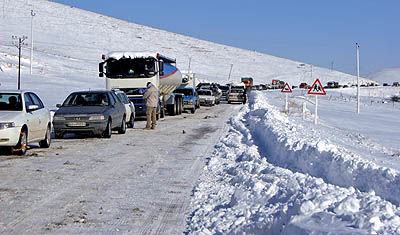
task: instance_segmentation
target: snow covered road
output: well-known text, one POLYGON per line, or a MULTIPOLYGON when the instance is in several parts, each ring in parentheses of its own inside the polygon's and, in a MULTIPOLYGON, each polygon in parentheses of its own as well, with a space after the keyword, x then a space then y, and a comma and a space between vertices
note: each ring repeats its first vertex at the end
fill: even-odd
POLYGON ((226 121, 240 105, 223 105, 207 108, 203 107, 193 115, 186 113, 181 116, 169 117, 159 122, 156 132, 143 130, 144 121, 136 122, 135 130, 130 130, 124 135, 114 134, 111 139, 99 139, 95 138, 55 140, 50 149, 31 149, 25 157, 11 156, 0 156, 0 233, 18 234, 69 233, 111 233, 118 232, 140 234, 178 234, 185 231, 185 219, 193 188, 204 165, 206 157, 210 155, 214 145, 222 134, 226 121))

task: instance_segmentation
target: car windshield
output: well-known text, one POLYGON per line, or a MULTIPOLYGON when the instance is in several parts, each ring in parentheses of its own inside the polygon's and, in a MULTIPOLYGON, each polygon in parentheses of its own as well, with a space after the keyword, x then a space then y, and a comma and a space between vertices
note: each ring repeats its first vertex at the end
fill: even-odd
POLYGON ((133 58, 135 59, 127 58, 122 58, 118 60, 112 59, 107 60, 106 73, 107 77, 112 78, 116 78, 120 79, 127 78, 147 78, 155 76, 155 62, 156 62, 154 58, 133 58))
POLYGON ((200 95, 206 95, 211 96, 212 95, 211 91, 207 90, 199 90, 198 93, 200 95))
POLYGON ((231 93, 242 93, 245 92, 241 89, 233 89, 232 88, 231 93))
POLYGON ((193 94, 193 90, 191 89, 176 89, 174 93, 181 93, 185 95, 186 96, 192 96, 193 94))
POLYGON ((22 104, 21 95, 16 93, 0 93, 0 110, 3 111, 22 111, 23 107, 22 104))
POLYGON ((106 93, 73 93, 64 101, 63 106, 97 106, 99 105, 104 106, 108 106, 109 104, 109 99, 106 93))

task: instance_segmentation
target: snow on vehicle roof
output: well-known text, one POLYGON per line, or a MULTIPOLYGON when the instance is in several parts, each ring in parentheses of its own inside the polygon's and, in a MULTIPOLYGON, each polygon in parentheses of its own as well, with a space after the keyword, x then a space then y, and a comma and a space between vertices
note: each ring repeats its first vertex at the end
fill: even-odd
POLYGON ((244 88, 245 84, 241 82, 239 83, 232 83, 231 86, 243 86, 244 88))
POLYGON ((122 58, 162 58, 165 62, 172 63, 176 63, 176 60, 174 59, 169 58, 160 54, 161 53, 151 52, 130 52, 114 51, 116 52, 111 52, 107 55, 105 56, 105 60, 112 58, 118 60, 122 58))

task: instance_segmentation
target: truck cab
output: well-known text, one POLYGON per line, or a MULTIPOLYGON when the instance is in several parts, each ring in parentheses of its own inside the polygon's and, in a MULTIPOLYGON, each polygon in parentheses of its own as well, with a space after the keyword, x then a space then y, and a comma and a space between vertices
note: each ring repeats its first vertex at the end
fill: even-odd
POLYGON ((173 94, 174 90, 179 87, 182 81, 182 76, 179 70, 176 66, 176 60, 169 58, 158 53, 150 52, 112 52, 107 55, 102 56, 103 61, 99 65, 99 77, 106 77, 106 90, 118 89, 126 93, 128 97, 135 105, 136 116, 144 116, 146 113, 146 103, 142 96, 146 91, 148 82, 152 82, 159 91, 159 104, 157 108, 157 117, 163 117, 167 109, 173 115, 178 114, 183 105, 183 96, 173 94))
POLYGON ((185 88, 180 88, 176 89, 174 93, 180 93, 184 95, 184 97, 183 106, 184 110, 190 110, 191 114, 195 113, 196 109, 200 107, 199 101, 199 97, 195 89, 191 87, 183 87, 185 88))

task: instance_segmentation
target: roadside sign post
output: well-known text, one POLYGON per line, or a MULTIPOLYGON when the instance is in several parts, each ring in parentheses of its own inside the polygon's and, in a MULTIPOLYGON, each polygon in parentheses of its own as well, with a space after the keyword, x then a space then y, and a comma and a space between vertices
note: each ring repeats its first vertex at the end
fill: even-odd
POLYGON ((317 78, 311 87, 308 92, 308 94, 312 94, 315 95, 315 109, 314 120, 314 124, 317 125, 318 123, 318 95, 326 95, 326 92, 325 92, 323 87, 321 83, 318 78, 317 78))
POLYGON ((288 93, 292 93, 292 91, 288 83, 286 83, 282 89, 281 91, 282 93, 286 93, 285 102, 285 112, 288 113, 288 93))

